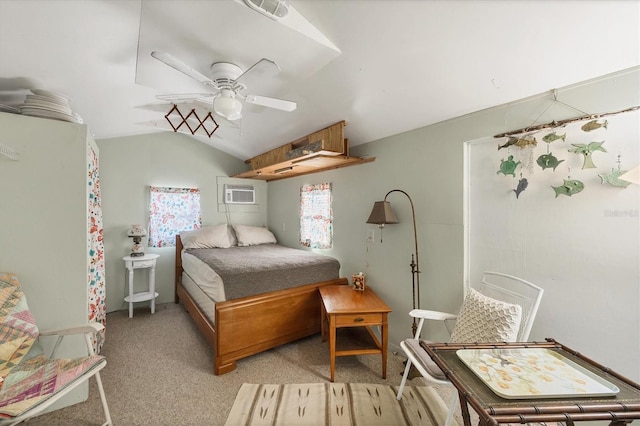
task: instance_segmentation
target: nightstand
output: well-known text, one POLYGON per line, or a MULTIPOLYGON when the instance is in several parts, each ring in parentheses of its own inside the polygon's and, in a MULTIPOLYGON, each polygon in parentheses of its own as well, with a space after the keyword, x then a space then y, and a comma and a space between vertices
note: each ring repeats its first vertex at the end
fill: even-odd
POLYGON ((155 275, 156 259, 160 256, 157 254, 146 254, 143 256, 136 256, 138 257, 126 256, 122 258, 125 262, 125 266, 128 271, 128 295, 124 299, 129 305, 129 318, 133 318, 133 303, 150 300, 150 305, 151 313, 155 313, 155 299, 159 294, 155 290, 155 275), (134 270, 143 268, 150 268, 149 275, 148 291, 144 292, 134 293, 133 290, 134 270))
POLYGON ((326 341, 328 336, 330 351, 330 381, 334 382, 336 356, 345 356, 363 354, 380 354, 382 359, 382 378, 386 379, 388 337, 388 324, 387 317, 391 309, 369 287, 362 291, 356 291, 347 285, 319 287, 321 299, 321 331, 322 341, 326 341), (336 338, 338 329, 350 331, 350 335, 342 347, 337 348, 336 338), (378 339, 371 329, 374 326, 380 326, 381 333, 381 340, 378 339))

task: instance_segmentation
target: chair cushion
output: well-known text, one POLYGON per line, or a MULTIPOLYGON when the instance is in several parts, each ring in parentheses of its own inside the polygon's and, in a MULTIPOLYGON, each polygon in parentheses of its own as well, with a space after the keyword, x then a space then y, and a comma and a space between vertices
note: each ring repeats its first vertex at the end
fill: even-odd
POLYGON ((10 369, 1 384, 0 395, 0 417, 16 417, 44 402, 68 386, 74 383, 78 377, 95 369, 100 369, 107 363, 103 356, 97 355, 71 359, 48 359, 43 354, 20 364, 10 369))
POLYGON ((460 310, 450 341, 453 343, 476 342, 512 342, 516 340, 521 321, 522 311, 521 306, 497 300, 486 296, 471 288, 460 310))
MULTIPOLYGON (((406 343, 406 347, 410 350, 413 355, 419 362, 422 367, 434 378, 440 380, 447 380, 445 375, 442 371, 423 348, 419 345, 422 340, 414 339, 406 339, 404 342, 406 343)), ((429 343, 433 342, 423 341, 429 343)))
POLYGON ((2 342, 0 346, 0 417, 15 417, 37 406, 50 398, 58 392, 73 383, 79 376, 104 366, 106 362, 103 356, 91 356, 74 359, 49 359, 44 355, 38 340, 39 332, 33 316, 29 310, 26 299, 16 275, 8 273, 0 273, 0 338, 2 342))

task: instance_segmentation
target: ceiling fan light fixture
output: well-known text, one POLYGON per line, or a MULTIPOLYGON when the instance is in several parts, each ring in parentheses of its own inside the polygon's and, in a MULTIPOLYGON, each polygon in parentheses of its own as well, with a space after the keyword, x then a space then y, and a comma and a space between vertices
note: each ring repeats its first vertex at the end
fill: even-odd
POLYGON ((222 95, 215 98, 213 105, 214 111, 219 115, 226 119, 231 121, 236 120, 241 118, 242 107, 242 103, 233 96, 228 96, 222 95))
POLYGON ((244 2, 247 6, 256 11, 273 19, 281 19, 286 17, 289 12, 289 4, 288 0, 244 0, 244 2))

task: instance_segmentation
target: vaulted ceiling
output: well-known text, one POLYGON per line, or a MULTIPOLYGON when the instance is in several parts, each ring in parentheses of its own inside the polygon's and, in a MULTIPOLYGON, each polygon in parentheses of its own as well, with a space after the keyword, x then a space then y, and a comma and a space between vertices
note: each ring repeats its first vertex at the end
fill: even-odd
MULTIPOLYGON (((246 92, 297 102, 297 109, 292 113, 245 103, 242 120, 230 122, 216 116, 221 127, 211 137, 196 135, 197 139, 243 160, 341 120, 347 120, 346 135, 353 146, 557 88, 640 65, 640 1, 506 1, 290 0, 292 14, 278 22, 249 9, 242 0, 82 0, 0 0, 0 105, 20 106, 31 88, 41 88, 69 95, 71 104, 98 139, 164 131, 170 127, 164 116, 172 105, 155 97, 162 94, 205 92, 209 89, 151 57, 151 51, 165 51, 206 75, 213 62, 231 62, 245 70, 263 57, 275 61, 282 70, 277 76, 251 79, 246 92)), ((192 104, 179 104, 180 109, 189 113, 192 104)), ((197 113, 206 115, 206 106, 198 105, 197 113)))

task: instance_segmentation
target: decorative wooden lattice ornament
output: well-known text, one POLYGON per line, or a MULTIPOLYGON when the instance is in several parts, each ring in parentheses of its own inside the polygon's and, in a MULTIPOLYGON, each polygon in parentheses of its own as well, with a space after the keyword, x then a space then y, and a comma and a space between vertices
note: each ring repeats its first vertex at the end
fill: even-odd
POLYGON ((185 117, 181 112, 176 104, 174 104, 170 111, 164 116, 171 126, 175 133, 184 125, 193 136, 201 129, 202 129, 210 139, 217 129, 218 129, 219 125, 215 120, 211 112, 209 112, 201 119, 193 108, 185 117), (176 121, 179 121, 176 126, 172 120, 172 114, 176 121), (189 120, 195 121, 194 122, 195 129, 189 122, 189 120))

